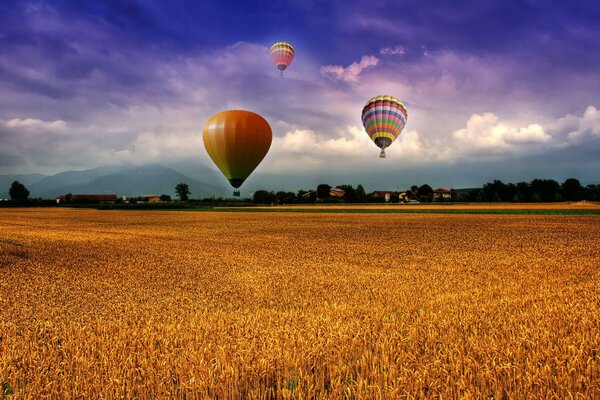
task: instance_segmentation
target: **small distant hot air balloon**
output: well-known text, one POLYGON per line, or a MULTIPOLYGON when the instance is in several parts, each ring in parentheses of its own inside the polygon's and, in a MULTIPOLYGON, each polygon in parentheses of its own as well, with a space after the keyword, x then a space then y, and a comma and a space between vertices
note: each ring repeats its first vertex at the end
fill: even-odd
POLYGON ((290 65, 294 57, 295 53, 293 46, 289 43, 285 42, 277 42, 272 45, 270 49, 270 55, 275 65, 280 71, 282 76, 284 70, 290 65))
POLYGON ((362 111, 362 120, 364 128, 371 139, 381 150, 380 157, 385 159, 385 148, 389 147, 392 143, 401 133, 407 121, 407 110, 403 103, 395 97, 383 95, 374 97, 367 102, 362 111))
POLYGON ((253 112, 242 110, 228 110, 216 114, 209 118, 203 129, 203 140, 206 150, 213 161, 235 189, 234 196, 239 196, 239 188, 245 180, 259 164, 268 152, 272 141, 272 131, 270 126, 264 118, 253 112))

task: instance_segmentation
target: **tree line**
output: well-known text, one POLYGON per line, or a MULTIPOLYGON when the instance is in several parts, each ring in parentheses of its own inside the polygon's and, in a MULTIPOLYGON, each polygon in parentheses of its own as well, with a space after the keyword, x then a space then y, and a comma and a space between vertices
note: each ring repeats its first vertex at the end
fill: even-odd
MULTIPOLYGON (((570 178, 561 183, 551 179, 534 179, 529 182, 504 183, 498 179, 484 184, 482 188, 462 189, 450 189, 450 196, 435 198, 433 188, 427 184, 413 185, 403 191, 396 191, 389 193, 389 197, 379 196, 375 193, 367 194, 364 189, 363 185, 359 184, 356 188, 349 184, 340 185, 333 187, 327 184, 319 184, 316 190, 280 191, 258 190, 254 192, 252 200, 257 204, 296 204, 322 202, 375 203, 388 201, 394 203, 401 201, 408 202, 412 201, 427 202, 439 201, 458 202, 547 202, 570 201, 600 201, 600 184, 591 184, 584 186, 576 178, 570 178), (344 194, 340 197, 331 195, 333 189, 341 189, 344 194)), ((30 202, 28 189, 20 181, 14 181, 9 190, 10 199, 12 203, 23 204, 30 202)), ((181 201, 188 201, 191 194, 188 185, 184 183, 179 183, 174 190, 181 201)), ((167 202, 171 201, 171 196, 162 194, 161 200, 167 202)), ((50 200, 37 199, 37 202, 50 202, 50 200)), ((141 197, 138 201, 144 201, 141 197)))
MULTIPOLYGON (((432 202, 436 201, 445 202, 548 202, 571 201, 600 201, 600 185, 590 184, 584 187, 576 178, 570 178, 561 183, 551 179, 534 179, 529 182, 507 183, 497 180, 484 184, 482 188, 462 189, 450 189, 450 198, 443 197, 435 198, 433 189, 429 184, 414 185, 403 191, 392 192, 387 202, 407 201, 432 202)), ((374 203, 387 201, 384 196, 377 196, 376 193, 367 194, 360 183, 356 188, 349 184, 339 185, 335 187, 344 191, 343 197, 332 197, 330 193, 333 186, 322 184, 317 187, 316 191, 300 189, 298 192, 258 190, 253 194, 253 202, 259 204, 284 204, 325 202, 374 203)))
POLYGON ((458 196, 457 201, 481 202, 543 202, 576 201, 586 200, 593 201, 600 201, 600 185, 590 184, 586 186, 581 185, 580 181, 574 178, 570 178, 561 183, 551 179, 534 179, 530 182, 507 183, 497 180, 487 183, 480 189, 472 189, 465 192, 458 196))

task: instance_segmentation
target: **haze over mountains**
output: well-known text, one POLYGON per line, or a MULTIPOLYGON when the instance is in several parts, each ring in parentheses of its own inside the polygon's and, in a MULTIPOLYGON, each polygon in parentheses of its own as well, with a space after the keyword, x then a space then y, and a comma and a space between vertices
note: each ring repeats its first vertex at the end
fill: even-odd
MULTIPOLYGON (((223 186, 191 178, 172 169, 156 164, 146 164, 139 166, 118 166, 102 167, 80 171, 68 171, 49 176, 38 174, 16 175, 0 175, 0 197, 6 198, 11 184, 14 180, 18 180, 28 188, 32 198, 51 198, 69 193, 102 194, 114 194, 131 197, 147 194, 166 194, 174 196, 174 189, 177 184, 183 182, 188 184, 194 198, 226 195, 229 191, 223 186)), ((211 176, 212 171, 208 171, 206 179, 210 181, 215 178, 211 176)))
MULTIPOLYGON (((549 178, 562 182, 568 178, 578 178, 583 185, 599 183, 597 169, 581 170, 558 154, 554 159, 554 167, 560 171, 550 176, 544 173, 542 161, 533 156, 506 164, 500 160, 491 160, 483 170, 477 167, 477 163, 465 162, 457 165, 426 168, 396 160, 393 166, 388 162, 368 170, 354 169, 341 172, 334 169, 324 168, 308 173, 302 171, 300 163, 297 172, 283 171, 279 173, 265 172, 259 167, 241 187, 241 197, 250 197, 258 189, 296 192, 300 189, 315 189, 319 184, 324 183, 334 186, 345 184, 356 186, 361 183, 366 191, 385 190, 403 191, 414 185, 428 184, 434 188, 440 187, 450 189, 481 187, 484 183, 499 179, 505 182, 531 181, 536 178, 549 178), (487 173, 488 168, 497 171, 494 175, 487 173)), ((69 193, 104 194, 133 197, 148 194, 175 196, 174 189, 177 184, 183 182, 190 186, 191 198, 222 197, 232 197, 232 188, 219 171, 200 163, 181 162, 167 166, 155 164, 108 166, 79 171, 66 171, 52 175, 34 174, 10 174, 0 175, 0 198, 7 198, 11 182, 18 180, 28 188, 32 198, 51 198, 69 193)), ((600 160, 592 162, 600 167, 600 160)))

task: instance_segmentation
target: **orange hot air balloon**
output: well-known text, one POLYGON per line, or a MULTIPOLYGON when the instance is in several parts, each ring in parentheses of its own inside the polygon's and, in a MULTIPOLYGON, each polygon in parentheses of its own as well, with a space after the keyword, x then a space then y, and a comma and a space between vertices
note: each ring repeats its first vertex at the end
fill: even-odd
MULTIPOLYGON (((270 126, 264 118, 253 112, 242 110, 228 110, 216 114, 209 118, 203 129, 203 140, 206 150, 213 161, 234 188, 238 189, 259 164, 268 152, 272 141, 272 131, 270 126)), ((234 190, 234 196, 239 196, 239 190, 234 190)))

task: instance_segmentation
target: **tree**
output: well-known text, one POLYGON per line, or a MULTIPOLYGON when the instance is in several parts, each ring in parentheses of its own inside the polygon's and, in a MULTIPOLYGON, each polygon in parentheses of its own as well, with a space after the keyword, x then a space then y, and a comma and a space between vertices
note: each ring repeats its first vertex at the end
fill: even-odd
POLYGON ((344 190, 345 194, 344 195, 344 200, 347 202, 351 202, 353 203, 357 201, 357 193, 355 189, 354 189, 352 185, 340 185, 336 187, 339 189, 344 190))
POLYGON ((419 187, 415 185, 412 185, 408 191, 406 192, 407 196, 407 199, 417 199, 418 197, 418 191, 419 187))
POLYGON ((588 184, 583 190, 583 197, 585 200, 596 201, 600 201, 600 185, 588 184))
POLYGON ((278 191, 275 195, 276 200, 277 204, 281 205, 286 204, 290 204, 294 203, 295 199, 295 194, 292 192, 278 191))
POLYGON ((327 184, 319 184, 317 188, 317 197, 320 199, 327 199, 331 196, 330 195, 331 186, 327 184))
POLYGON ((418 192, 419 198, 421 202, 431 202, 433 197, 433 190, 428 184, 424 184, 418 188, 418 192))
POLYGON ((359 184, 356 189, 356 201, 362 203, 364 203, 366 200, 367 196, 362 184, 359 184))
POLYGON ((9 192, 10 199, 16 202, 26 202, 28 199, 30 193, 28 189, 22 183, 18 181, 14 181, 11 185, 9 192))
POLYGON ((561 192, 563 200, 570 201, 582 200, 583 188, 579 180, 573 178, 569 178, 562 183, 561 188, 561 192))
POLYGON ((164 202, 170 202, 171 200, 171 196, 169 195, 163 194, 160 196, 160 200, 164 202))
POLYGON ((484 201, 491 202, 498 202, 503 200, 502 195, 505 190, 505 184, 499 180, 494 180, 494 183, 485 183, 482 189, 483 193, 484 201))
POLYGON ((296 197, 296 201, 299 203, 315 203, 316 201, 316 192, 313 190, 308 190, 300 189, 297 193, 296 197))
POLYGON ((559 183, 554 180, 550 179, 534 179, 530 184, 531 189, 533 193, 532 199, 535 201, 549 202, 558 200, 561 198, 560 193, 560 187, 559 183))
POLYGON ((515 194, 516 201, 521 202, 531 202, 532 200, 532 192, 529 183, 525 182, 518 182, 516 185, 516 196, 515 194))
POLYGON ((184 183, 180 183, 176 185, 175 190, 181 201, 187 201, 190 194, 191 194, 188 184, 184 183))
POLYGON ((257 190, 253 195, 253 202, 257 204, 271 204, 275 202, 276 201, 276 197, 275 193, 271 191, 261 190, 257 190))

